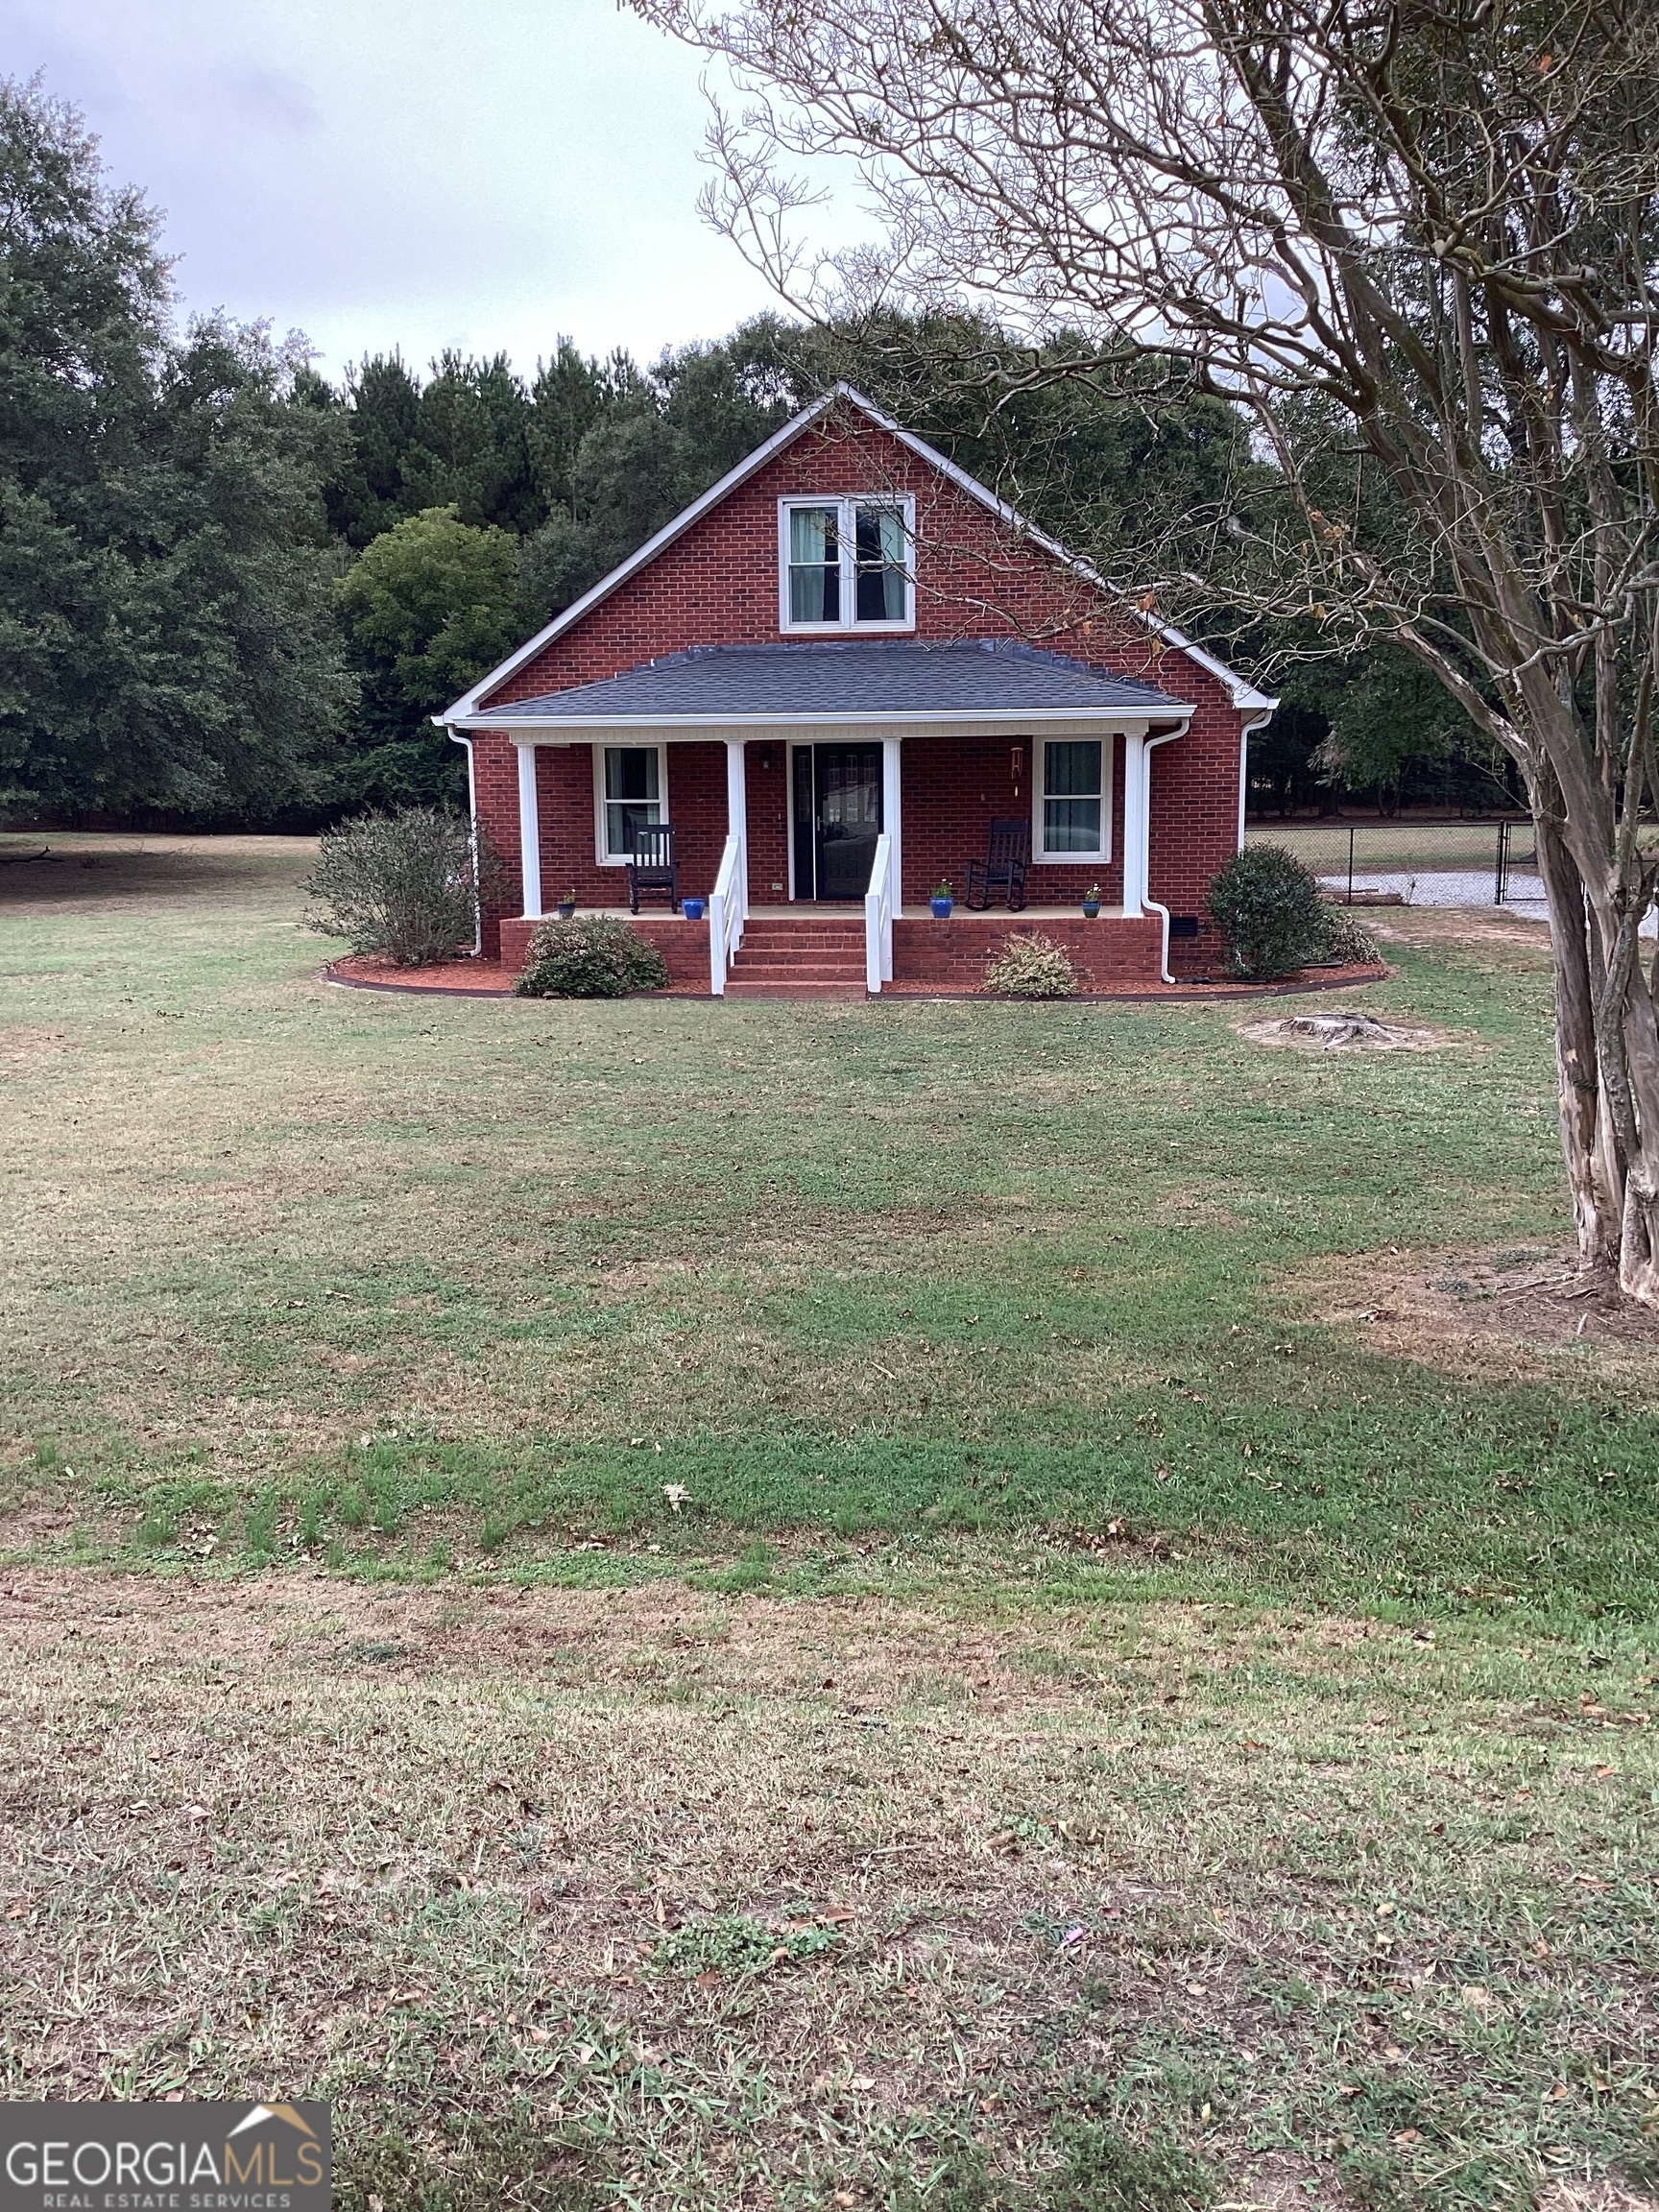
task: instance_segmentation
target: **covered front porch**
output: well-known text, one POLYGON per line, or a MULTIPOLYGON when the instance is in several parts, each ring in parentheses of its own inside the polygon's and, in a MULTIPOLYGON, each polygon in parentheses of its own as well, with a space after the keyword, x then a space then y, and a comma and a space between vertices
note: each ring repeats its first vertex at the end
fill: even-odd
POLYGON ((714 648, 488 713, 488 729, 511 741, 517 761, 520 912, 501 921, 502 959, 519 966, 536 925, 565 901, 586 911, 627 911, 626 862, 642 830, 671 831, 678 898, 704 902, 696 921, 670 907, 666 892, 645 901, 637 922, 662 949, 675 988, 721 996, 788 988, 823 995, 981 987, 987 954, 1013 925, 1042 926, 1108 989, 1154 985, 1167 974, 1167 915, 1148 895, 1149 753, 1186 728, 1190 709, 1153 689, 1025 647, 886 645, 714 648), (983 911, 969 910, 970 865, 986 861, 995 830, 998 852, 1020 849, 1019 881, 996 885, 983 911), (933 918, 927 899, 947 879, 957 902, 948 921, 933 918), (1089 892, 1100 899, 1098 919, 1081 913, 1089 892))

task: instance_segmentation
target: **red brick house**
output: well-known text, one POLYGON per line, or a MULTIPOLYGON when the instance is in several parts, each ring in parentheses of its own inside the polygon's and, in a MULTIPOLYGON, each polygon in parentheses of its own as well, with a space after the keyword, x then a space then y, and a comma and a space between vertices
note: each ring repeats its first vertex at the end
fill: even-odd
POLYGON ((625 866, 637 823, 671 824, 682 896, 707 902, 698 920, 652 902, 640 921, 665 951, 676 987, 713 993, 795 989, 827 995, 978 985, 989 947, 1011 926, 1005 903, 973 914, 962 904, 970 860, 984 857, 993 820, 1029 825, 1024 920, 1067 943, 1101 989, 1134 989, 1210 966, 1205 884, 1241 839, 1246 738, 1276 704, 1186 638, 1139 611, 943 456, 843 385, 805 411, 437 718, 469 750, 472 810, 507 865, 506 900, 482 917, 479 951, 518 967, 538 920, 573 893, 583 909, 626 909, 625 866), (950 920, 932 919, 927 897, 943 878, 958 896, 950 920), (1082 919, 1084 892, 1099 886, 1101 917, 1082 919))

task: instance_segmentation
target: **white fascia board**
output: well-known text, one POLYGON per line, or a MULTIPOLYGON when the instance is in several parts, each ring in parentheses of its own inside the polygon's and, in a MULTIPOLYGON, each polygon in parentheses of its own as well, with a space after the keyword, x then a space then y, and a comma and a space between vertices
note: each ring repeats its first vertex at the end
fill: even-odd
POLYGON ((1194 709, 1173 701, 1168 709, 1143 712, 1104 709, 1094 713, 1074 709, 992 709, 946 712, 920 710, 846 710, 788 715, 666 716, 659 714, 599 718, 500 716, 492 721, 486 710, 459 725, 468 731, 490 731, 516 743, 548 742, 562 735, 581 742, 612 733, 636 730, 683 731, 688 735, 716 736, 726 731, 739 729, 786 733, 800 728, 881 726, 950 729, 960 725, 1005 726, 1019 730, 1034 725, 1069 724, 1092 732, 1142 734, 1154 724, 1180 718, 1180 727, 1169 735, 1184 733, 1194 709))
POLYGON ((439 726, 459 722, 475 711, 481 698, 572 626, 740 485, 766 465, 832 406, 841 390, 839 386, 798 415, 739 463, 576 601, 432 720, 439 726))

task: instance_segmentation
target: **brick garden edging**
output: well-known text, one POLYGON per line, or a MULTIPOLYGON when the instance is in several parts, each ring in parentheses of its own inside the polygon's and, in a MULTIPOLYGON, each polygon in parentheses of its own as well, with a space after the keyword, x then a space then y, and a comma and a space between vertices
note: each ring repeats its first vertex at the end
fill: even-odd
MULTIPOLYGON (((894 983, 884 988, 881 998, 979 999, 989 1002, 1062 1005, 1084 1003, 1211 1003, 1353 989, 1386 979, 1396 972, 1380 962, 1328 971, 1301 972, 1298 976, 1263 984, 1178 982, 1101 992, 1080 992, 1059 1000, 1027 1000, 976 989, 955 989, 927 982, 894 983)), ((511 998, 517 972, 500 964, 469 958, 420 970, 399 969, 371 957, 354 955, 323 964, 320 979, 338 987, 400 994, 475 998, 511 998)), ((699 998, 714 1003, 709 989, 672 982, 665 991, 637 995, 656 998, 699 998)))

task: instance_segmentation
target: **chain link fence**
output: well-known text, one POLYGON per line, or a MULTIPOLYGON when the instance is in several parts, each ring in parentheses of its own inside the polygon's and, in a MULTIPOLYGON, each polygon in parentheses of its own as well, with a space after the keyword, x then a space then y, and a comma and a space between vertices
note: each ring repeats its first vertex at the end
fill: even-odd
POLYGON ((1458 908, 1503 906, 1542 921, 1546 912, 1530 820, 1522 817, 1453 822, 1379 821, 1262 824, 1247 828, 1246 844, 1278 844, 1296 855, 1337 902, 1356 904, 1398 903, 1458 908))

